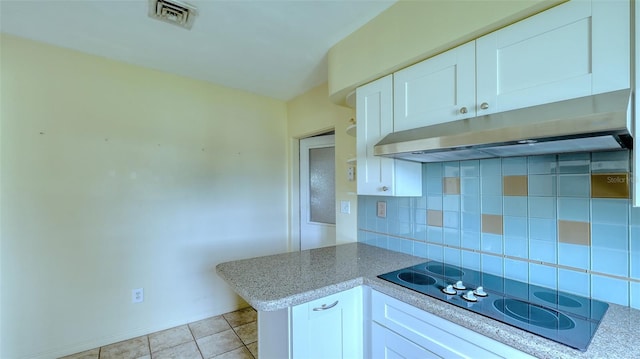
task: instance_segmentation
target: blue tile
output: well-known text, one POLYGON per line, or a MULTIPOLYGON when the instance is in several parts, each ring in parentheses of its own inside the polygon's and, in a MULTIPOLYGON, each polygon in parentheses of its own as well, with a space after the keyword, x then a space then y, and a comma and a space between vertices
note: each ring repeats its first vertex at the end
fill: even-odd
POLYGON ((470 160, 466 161, 461 161, 460 164, 460 176, 463 177, 475 177, 479 176, 479 171, 480 165, 478 160, 470 160))
POLYGON ((528 157, 528 168, 529 174, 552 174, 556 173, 557 169, 557 159, 555 155, 546 155, 542 156, 532 156, 528 157))
POLYGON ((629 276, 628 253, 629 252, 620 250, 593 246, 591 254, 591 270, 600 273, 625 277, 629 276))
POLYGON ((529 234, 530 238, 541 240, 557 242, 557 221, 552 219, 529 218, 529 234))
POLYGON ((416 224, 413 231, 412 238, 418 241, 426 242, 427 231, 427 227, 426 225, 416 224))
POLYGON ((522 217, 503 216, 504 230, 504 235, 509 237, 526 239, 528 236, 527 218, 522 217))
POLYGON ((399 238, 390 236, 389 238, 388 236, 388 249, 393 251, 400 252, 402 251, 402 240, 399 238))
POLYGON ((376 235, 375 238, 375 245, 378 247, 386 249, 389 249, 389 245, 387 236, 385 235, 376 235))
POLYGON ((480 254, 475 252, 465 251, 463 250, 461 254, 462 256, 462 266, 474 270, 481 270, 481 267, 480 254))
POLYGON ((494 159, 486 159, 480 160, 480 173, 481 177, 490 176, 502 176, 501 159, 496 158, 494 159))
MULTIPOLYGON (((406 223, 410 223, 411 221, 412 216, 412 212, 410 207, 406 207, 402 206, 398 208, 397 215, 397 220, 400 222, 406 223)), ((426 217, 426 210, 424 210, 425 215, 426 217)))
POLYGON ((591 185, 590 184, 590 175, 586 174, 575 174, 571 175, 559 175, 557 181, 558 179, 558 196, 571 197, 590 198, 591 185))
POLYGON ((405 207, 410 207, 413 198, 411 197, 390 197, 390 201, 394 201, 396 206, 400 207, 402 206, 405 207))
POLYGON ((491 255, 485 254, 481 254, 481 270, 486 273, 502 276, 504 275, 503 268, 503 258, 498 256, 491 255))
POLYGON ((481 196, 481 213, 486 214, 490 214, 501 215, 503 208, 503 196, 481 196))
POLYGON ((427 247, 426 243, 418 242, 414 242, 413 245, 413 255, 418 257, 425 258, 427 257, 427 247))
POLYGON ((423 209, 417 209, 415 210, 414 211, 414 222, 417 224, 421 224, 425 225, 427 224, 426 220, 427 216, 427 210, 423 209))
POLYGON ((536 261, 540 261, 548 263, 557 264, 557 252, 556 254, 557 243, 543 240, 534 239, 530 239, 529 244, 529 258, 536 261))
POLYGON ((427 243, 427 258, 432 259, 430 260, 443 261, 444 259, 444 255, 443 248, 441 245, 431 244, 427 243))
POLYGON ((623 280, 607 277, 596 275, 591 275, 591 296, 596 299, 614 303, 625 306, 629 306, 629 282, 623 280))
POLYGON ((438 243, 443 243, 443 231, 441 227, 427 226, 427 239, 426 237, 427 242, 438 243))
POLYGON ((401 239, 401 248, 400 252, 411 255, 413 254, 413 241, 405 239, 401 239))
POLYGON ((444 195, 443 198, 443 210, 448 211, 459 211, 460 209, 460 195, 444 195))
POLYGON ((443 163, 444 171, 444 177, 460 177, 460 163, 457 161, 453 161, 451 162, 447 162, 443 163))
POLYGON ((444 243, 448 245, 453 246, 459 247, 461 243, 460 237, 461 233, 459 229, 455 229, 445 228, 444 231, 444 243))
POLYGON ((443 226, 446 228, 460 229, 460 212, 456 211, 444 211, 443 214, 443 226))
POLYGON ((558 264, 565 266, 583 269, 588 270, 590 267, 590 247, 581 245, 559 242, 558 245, 558 264))
POLYGON ((590 167, 591 159, 590 153, 573 153, 569 154, 562 154, 558 155, 558 173, 575 173, 590 174, 590 167))
POLYGON ((636 207, 630 206, 630 211, 629 224, 631 225, 635 225, 640 226, 640 207, 636 207))
POLYGON ((481 245, 483 251, 492 253, 501 254, 503 253, 503 236, 499 235, 486 233, 481 233, 481 245))
POLYGON ((531 196, 528 198, 529 212, 529 217, 540 218, 556 219, 556 197, 541 197, 531 196))
POLYGON ((479 232, 481 231, 481 216, 479 213, 475 213, 461 212, 461 222, 462 220, 461 226, 462 230, 466 231, 479 232))
POLYGON ((553 267, 533 263, 529 263, 529 280, 531 284, 539 285, 545 287, 557 290, 557 269, 553 267))
POLYGON ((511 279, 521 281, 526 283, 529 279, 528 276, 529 270, 527 262, 509 259, 508 258, 504 260, 504 269, 505 277, 511 279))
POLYGON ((503 192, 502 191, 502 184, 503 176, 484 176, 479 179, 481 179, 481 192, 482 196, 502 196, 503 192))
POLYGON ((630 170, 630 152, 626 150, 622 151, 596 152, 592 153, 591 166, 591 171, 594 173, 627 172, 630 170))
POLYGON ((387 218, 383 218, 377 217, 375 220, 375 231, 382 233, 388 233, 388 222, 387 218))
POLYGON ((523 175, 528 175, 528 170, 527 157, 514 157, 510 158, 502 158, 502 171, 504 176, 523 175))
POLYGON ((461 238, 462 236, 462 241, 461 245, 464 249, 465 248, 476 250, 480 250, 480 234, 479 232, 469 231, 462 231, 461 238))
POLYGON ((640 309, 640 283, 634 282, 630 282, 630 291, 631 289, 630 298, 630 306, 635 309, 640 309))
POLYGON ((480 193, 480 177, 463 177, 459 180, 461 181, 460 187, 461 185, 461 195, 469 195, 478 196, 480 193))
POLYGON ((591 223, 626 225, 628 224, 629 201, 625 199, 604 199, 594 198, 591 203, 592 213, 591 223))
POLYGON ((427 186, 427 193, 428 195, 437 194, 442 194, 443 192, 443 181, 442 177, 428 177, 426 178, 427 186))
POLYGON ((442 163, 438 162, 439 163, 426 163, 423 167, 425 170, 426 177, 435 177, 442 178, 443 176, 443 172, 442 163))
POLYGON ((582 272, 565 269, 558 269, 558 289, 566 292, 583 296, 588 297, 590 296, 590 280, 589 276, 586 272, 582 272))
POLYGON ((465 212, 478 213, 480 213, 480 197, 478 196, 470 196, 462 195, 461 198, 461 210, 465 212))
POLYGON ((504 214, 510 216, 526 217, 528 214, 528 197, 522 196, 503 196, 504 206, 504 214))
POLYGON ((625 252, 629 251, 629 230, 627 226, 619 225, 598 224, 594 223, 591 227, 591 246, 595 248, 612 249, 625 252))
POLYGON ((630 256, 631 260, 630 267, 630 278, 640 279, 640 226, 630 226, 630 256))
POLYGON ((462 263, 461 251, 458 249, 451 248, 445 247, 444 250, 444 262, 448 264, 460 266, 462 263))
POLYGON ((528 180, 528 192, 529 196, 556 196, 556 175, 529 175, 528 180))
POLYGON ((515 237, 511 237, 505 236, 504 243, 504 254, 510 256, 528 259, 529 258, 528 247, 528 240, 525 238, 515 237))
POLYGON ((443 196, 441 195, 429 195, 427 198, 427 209, 436 210, 442 210, 443 208, 443 196))
POLYGON ((411 206, 413 206, 413 208, 424 209, 426 209, 427 201, 427 197, 424 195, 420 197, 411 197, 412 201, 411 206))
POLYGON ((585 198, 578 198, 558 197, 558 219, 561 220, 573 221, 586 222, 590 222, 590 200, 585 198))

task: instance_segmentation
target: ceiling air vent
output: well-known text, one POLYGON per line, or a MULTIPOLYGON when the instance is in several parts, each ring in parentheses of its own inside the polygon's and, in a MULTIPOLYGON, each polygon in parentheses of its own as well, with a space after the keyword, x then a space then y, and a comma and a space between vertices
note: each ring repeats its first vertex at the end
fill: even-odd
POLYGON ((179 1, 155 0, 149 0, 149 17, 173 24, 187 29, 191 29, 196 15, 197 15, 197 9, 193 6, 179 1))

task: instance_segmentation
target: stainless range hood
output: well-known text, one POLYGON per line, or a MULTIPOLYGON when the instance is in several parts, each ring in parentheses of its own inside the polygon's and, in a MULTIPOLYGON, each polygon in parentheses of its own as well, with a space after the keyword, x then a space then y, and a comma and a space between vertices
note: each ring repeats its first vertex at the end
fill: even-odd
POLYGON ((632 147, 630 106, 631 89, 617 91, 477 117, 392 133, 383 138, 374 148, 374 155, 383 156, 419 162, 434 162, 458 160, 590 151, 614 150, 632 147))

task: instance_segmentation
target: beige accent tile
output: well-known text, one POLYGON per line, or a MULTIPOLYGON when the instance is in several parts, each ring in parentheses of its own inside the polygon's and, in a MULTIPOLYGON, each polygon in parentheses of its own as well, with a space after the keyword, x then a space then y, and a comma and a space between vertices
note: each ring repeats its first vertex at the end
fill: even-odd
POLYGON ((257 341, 257 322, 252 322, 233 328, 236 333, 240 338, 244 344, 252 343, 257 341))
POLYGON ((256 342, 248 344, 247 347, 253 356, 257 359, 258 357, 258 345, 257 340, 256 342))
POLYGON ((257 313, 252 307, 248 307, 234 312, 223 314, 223 317, 230 323, 231 327, 235 327, 241 325, 257 320, 257 313))
POLYGON ((94 349, 78 353, 60 358, 61 359, 98 359, 100 351, 100 348, 96 348, 94 349))
POLYGON ((442 227, 443 225, 443 212, 440 210, 427 210, 427 223, 429 226, 433 226, 442 227))
POLYGON ((446 194, 454 194, 452 195, 460 194, 460 178, 458 177, 445 177, 443 181, 443 193, 446 194))
POLYGON ((528 196, 528 177, 524 175, 520 176, 503 176, 503 195, 508 196, 528 196))
POLYGON ((484 233, 489 233, 501 235, 503 234, 503 217, 500 215, 482 214, 482 226, 481 231, 484 233))
POLYGON ((153 353, 188 342, 194 340, 194 339, 187 325, 177 327, 173 328, 163 331, 154 333, 149 335, 149 341, 152 353, 153 353))
POLYGON ((210 358, 223 353, 242 347, 243 343, 233 330, 229 330, 198 339, 196 340, 202 354, 206 358, 210 358))
POLYGON ((570 221, 562 220, 558 220, 558 240, 563 243, 582 245, 589 246, 591 245, 590 223, 586 222, 570 221))
POLYGON ((188 325, 193 335, 196 339, 200 338, 217 333, 230 329, 231 327, 222 315, 214 317, 205 319, 197 322, 191 323, 188 325))
POLYGON ((181 344, 153 353, 153 359, 203 359, 201 354, 194 340, 181 344))
POLYGON ((243 347, 230 351, 220 355, 214 357, 214 359, 251 359, 255 358, 253 356, 247 348, 243 346, 243 347))
POLYGON ((100 349, 100 359, 136 359, 150 354, 149 351, 149 340, 147 336, 142 336, 125 341, 105 346, 100 349))
POLYGON ((591 174, 591 198, 630 198, 629 179, 629 173, 610 173, 606 174, 598 173, 596 174, 591 174))

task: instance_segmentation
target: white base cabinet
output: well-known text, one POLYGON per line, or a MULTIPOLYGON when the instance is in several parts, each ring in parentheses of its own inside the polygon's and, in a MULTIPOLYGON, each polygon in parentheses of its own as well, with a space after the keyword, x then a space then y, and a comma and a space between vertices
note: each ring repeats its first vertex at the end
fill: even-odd
POLYGON ((371 297, 372 326, 371 331, 371 358, 520 358, 534 358, 529 355, 516 349, 419 309, 382 293, 372 290, 371 297))

